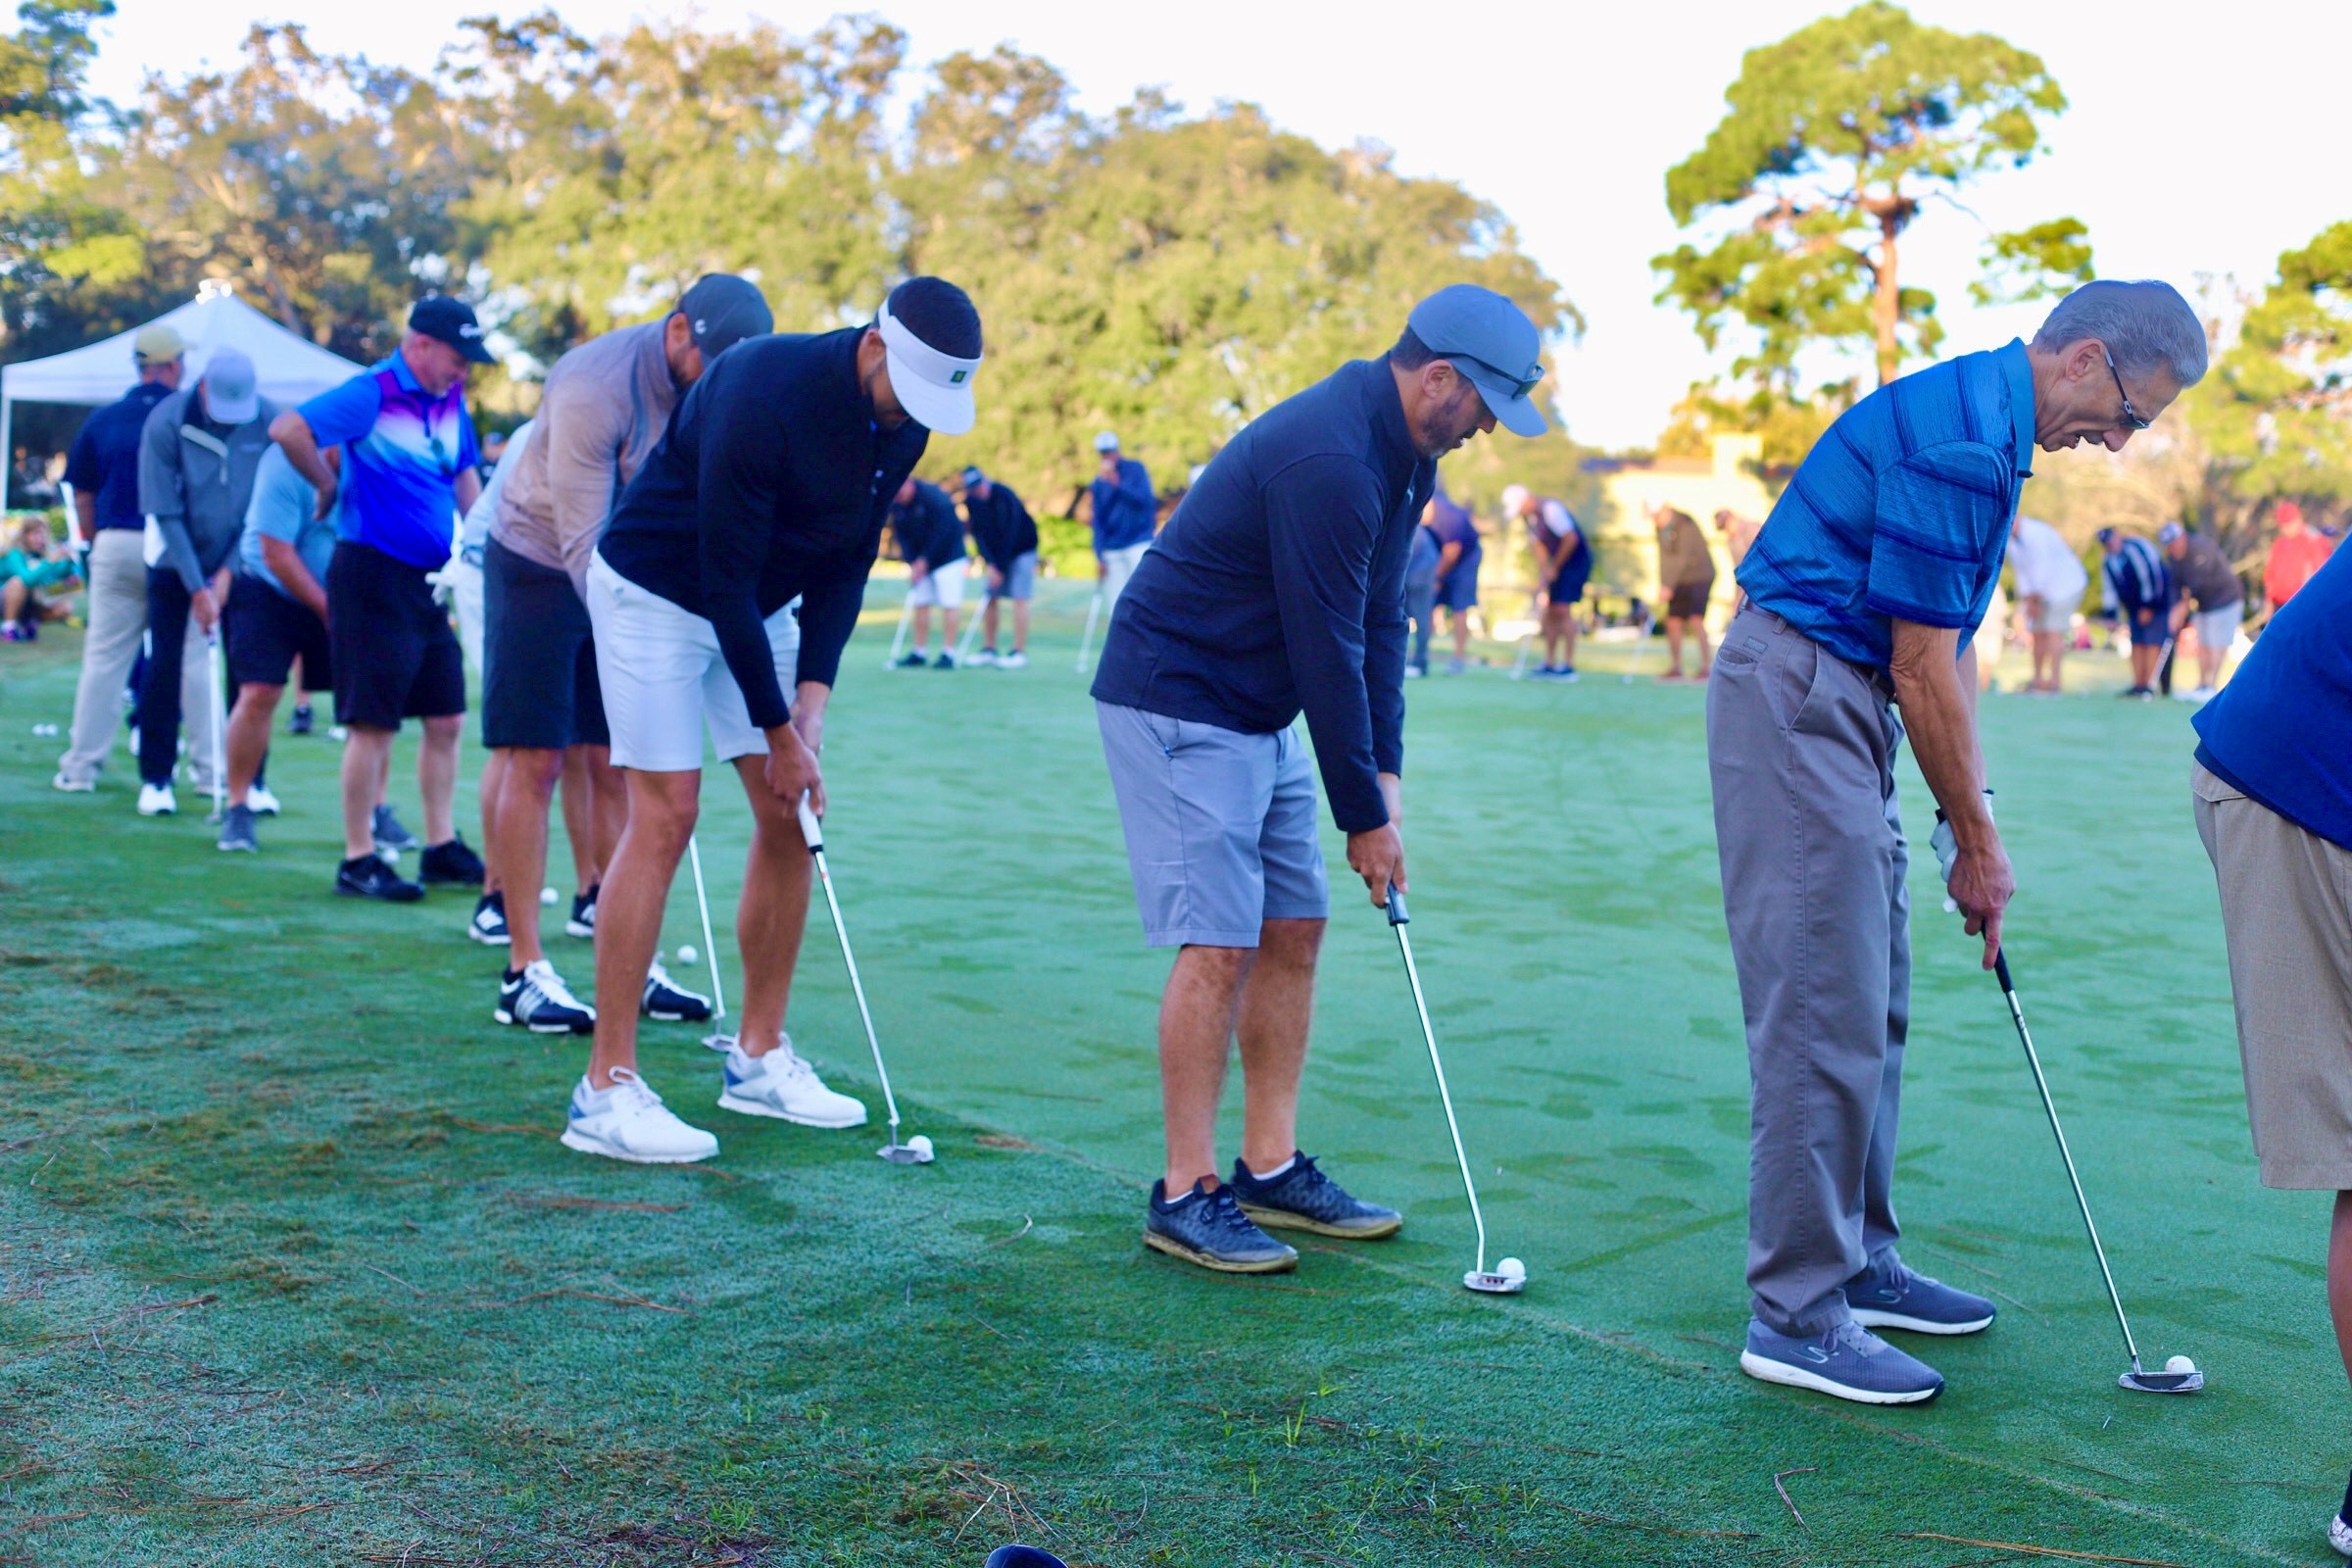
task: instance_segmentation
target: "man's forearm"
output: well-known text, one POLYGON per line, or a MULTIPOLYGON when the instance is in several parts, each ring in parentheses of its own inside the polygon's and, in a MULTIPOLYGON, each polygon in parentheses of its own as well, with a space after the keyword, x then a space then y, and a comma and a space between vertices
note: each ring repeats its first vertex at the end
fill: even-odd
POLYGON ((86 490, 77 490, 74 497, 76 519, 81 538, 85 545, 94 541, 97 530, 96 498, 86 490))
POLYGON ((317 489, 327 490, 335 487, 335 479, 322 458, 311 427, 298 411, 288 410, 272 419, 269 434, 284 451, 290 465, 317 489))
POLYGON ((1975 723, 1975 663, 1973 650, 1959 648, 1957 631, 1896 621, 1892 671, 1897 703, 1921 771, 1963 849, 1994 840, 1992 817, 1984 798, 1984 775, 1975 723))

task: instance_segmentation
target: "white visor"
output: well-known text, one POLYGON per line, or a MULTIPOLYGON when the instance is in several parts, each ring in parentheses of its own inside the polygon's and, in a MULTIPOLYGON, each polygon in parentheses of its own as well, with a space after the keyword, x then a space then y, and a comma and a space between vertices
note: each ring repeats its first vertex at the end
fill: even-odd
POLYGON ((913 331, 892 316, 885 302, 878 315, 878 328, 886 346, 888 374, 898 401, 911 418, 936 434, 955 436, 968 432, 977 419, 970 380, 981 363, 979 358, 965 359, 948 355, 922 341, 913 331))

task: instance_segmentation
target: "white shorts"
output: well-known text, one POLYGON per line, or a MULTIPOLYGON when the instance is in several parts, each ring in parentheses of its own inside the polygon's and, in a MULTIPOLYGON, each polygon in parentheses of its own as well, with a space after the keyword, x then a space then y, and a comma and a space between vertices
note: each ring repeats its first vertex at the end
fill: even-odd
POLYGON ((2192 615, 2192 622, 2200 645, 2210 653, 2226 652, 2232 646, 2242 621, 2242 600, 2211 611, 2199 611, 2192 615))
POLYGON ((959 559, 929 570, 923 580, 910 586, 906 603, 913 607, 938 606, 949 609, 959 608, 962 602, 967 568, 967 559, 959 559))
MULTIPOLYGON (((726 664, 711 622, 632 582, 611 568, 600 553, 591 560, 587 594, 613 765, 650 771, 696 771, 703 765, 705 727, 721 761, 767 754, 765 735, 751 722, 743 693, 726 664)), ((767 617, 764 624, 778 679, 789 699, 796 689, 800 637, 797 600, 767 617)))
POLYGON ((1103 569, 1101 588, 1106 611, 1115 606, 1132 574, 1150 546, 1148 542, 1102 552, 1100 557, 1103 569))
POLYGON ((2076 607, 2074 603, 2045 598, 2041 602, 2040 613, 2027 616, 2029 628, 2033 633, 2041 635, 2062 634, 2071 631, 2076 607))

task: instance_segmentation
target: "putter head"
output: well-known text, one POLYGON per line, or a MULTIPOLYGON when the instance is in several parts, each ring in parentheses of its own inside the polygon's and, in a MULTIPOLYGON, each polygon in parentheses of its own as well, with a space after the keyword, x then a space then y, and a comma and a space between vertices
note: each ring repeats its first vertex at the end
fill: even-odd
POLYGON ((2183 1372, 2156 1371, 2143 1370, 2135 1361, 2131 1369, 2118 1377, 2119 1386, 2130 1391, 2163 1395, 2189 1395, 2200 1391, 2205 1385, 2205 1374, 2200 1370, 2193 1369, 2183 1372))
POLYGON ((903 1143, 894 1138, 877 1152, 877 1156, 885 1161, 898 1164, 926 1164, 935 1161, 935 1152, 930 1140, 924 1135, 916 1135, 903 1143))
POLYGON ((701 1043, 708 1049, 722 1054, 730 1050, 736 1043, 736 1037, 733 1033, 715 1032, 703 1038, 701 1043))
POLYGON ((1526 1275, 1507 1275, 1497 1271, 1476 1269, 1465 1272, 1462 1283, 1465 1289, 1479 1294, 1517 1294, 1523 1291, 1526 1283, 1526 1275))

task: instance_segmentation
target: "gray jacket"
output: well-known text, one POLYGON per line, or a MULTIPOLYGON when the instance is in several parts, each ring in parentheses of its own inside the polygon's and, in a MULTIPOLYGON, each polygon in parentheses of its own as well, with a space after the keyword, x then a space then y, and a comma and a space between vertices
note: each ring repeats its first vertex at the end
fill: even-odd
POLYGON ((200 387, 191 386, 165 398, 151 411, 143 426, 139 463, 139 508, 156 523, 164 542, 163 564, 174 570, 191 595, 235 557, 242 534, 259 463, 272 445, 267 430, 279 410, 269 399, 261 399, 256 417, 218 433, 201 422, 200 387))

